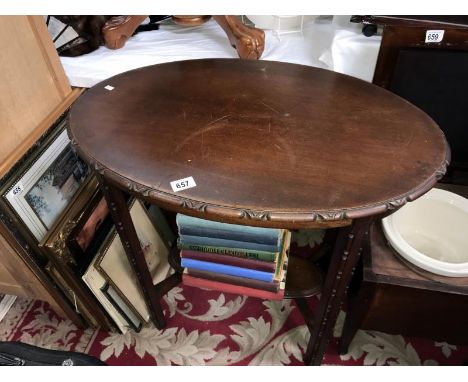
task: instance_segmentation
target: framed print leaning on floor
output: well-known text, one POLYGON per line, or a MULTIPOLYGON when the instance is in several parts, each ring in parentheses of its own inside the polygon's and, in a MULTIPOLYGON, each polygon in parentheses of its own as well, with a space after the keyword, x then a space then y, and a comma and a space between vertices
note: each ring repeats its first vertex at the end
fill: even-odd
MULTIPOLYGON (((132 307, 137 316, 147 323, 150 321, 150 315, 143 296, 136 276, 127 257, 120 238, 114 228, 97 254, 95 264, 96 268, 120 296, 125 303, 132 307)), ((153 280, 153 284, 157 284, 167 278, 173 271, 169 264, 168 259, 170 248, 162 236, 160 227, 154 222, 142 202, 134 198, 129 207, 131 217, 135 227, 144 255, 149 270, 153 280)))
POLYGON ((2 197, 9 205, 19 219, 28 229, 38 242, 42 239, 80 188, 84 182, 90 175, 90 171, 86 163, 79 158, 73 149, 65 128, 66 120, 62 120, 56 129, 37 152, 33 154, 17 176, 10 180, 8 188, 2 193, 2 197))
POLYGON ((87 286, 83 283, 82 276, 96 254, 113 225, 107 209, 102 207, 103 197, 96 178, 92 175, 83 185, 82 189, 76 194, 58 219, 39 243, 42 252, 47 258, 49 262, 46 270, 65 293, 70 301, 89 325, 93 327, 110 328, 112 324, 112 320, 104 311, 87 286), (85 236, 80 242, 82 246, 72 246, 75 238, 85 236), (84 236, 83 231, 87 232, 84 236))

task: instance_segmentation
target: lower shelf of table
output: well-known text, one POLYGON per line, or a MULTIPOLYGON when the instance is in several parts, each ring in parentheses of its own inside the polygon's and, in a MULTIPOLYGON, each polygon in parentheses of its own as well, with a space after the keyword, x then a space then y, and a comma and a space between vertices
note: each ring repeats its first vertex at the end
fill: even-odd
POLYGON ((307 259, 295 256, 290 256, 289 260, 285 294, 285 298, 299 298, 310 297, 318 294, 321 292, 323 283, 323 273, 314 263, 307 259))

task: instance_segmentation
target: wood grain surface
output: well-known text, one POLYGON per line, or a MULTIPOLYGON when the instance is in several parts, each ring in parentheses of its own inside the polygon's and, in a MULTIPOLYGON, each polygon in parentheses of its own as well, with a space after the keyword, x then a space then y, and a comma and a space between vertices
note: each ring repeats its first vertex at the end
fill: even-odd
POLYGON ((429 190, 445 171, 450 155, 444 135, 437 126, 425 113, 401 98, 384 89, 352 77, 321 69, 286 63, 263 61, 243 61, 232 59, 204 59, 169 63, 146 67, 121 74, 104 81, 89 90, 73 105, 69 118, 69 133, 80 154, 111 183, 149 201, 178 212, 209 219, 242 224, 288 228, 309 227, 372 215, 395 209, 429 190), (197 186, 177 193, 172 190, 170 182, 190 176, 194 178, 197 186), (105 89, 109 84, 114 90, 105 89))

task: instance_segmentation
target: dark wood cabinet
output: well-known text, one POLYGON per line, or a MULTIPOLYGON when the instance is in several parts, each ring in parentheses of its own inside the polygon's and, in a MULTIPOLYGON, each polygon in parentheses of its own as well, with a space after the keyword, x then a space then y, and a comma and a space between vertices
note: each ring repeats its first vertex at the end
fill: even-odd
POLYGON ((468 16, 356 16, 352 19, 368 25, 383 25, 383 36, 373 79, 373 83, 394 92, 419 107, 431 116, 444 132, 451 148, 451 163, 442 182, 468 185, 468 102, 465 94, 468 88, 468 16), (438 31, 438 38, 434 38, 432 31, 438 31))

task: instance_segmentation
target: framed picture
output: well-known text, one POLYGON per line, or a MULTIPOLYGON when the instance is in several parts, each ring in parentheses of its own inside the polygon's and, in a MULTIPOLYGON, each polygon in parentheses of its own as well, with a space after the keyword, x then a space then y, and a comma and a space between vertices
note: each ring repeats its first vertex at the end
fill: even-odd
POLYGON ((65 294, 71 304, 74 308, 76 313, 80 315, 93 327, 99 327, 101 323, 95 320, 95 314, 91 313, 83 302, 66 280, 64 279, 63 274, 60 270, 49 261, 45 267, 46 271, 65 294))
POLYGON ((75 248, 75 252, 84 254, 89 247, 96 235, 100 227, 109 214, 108 204, 103 196, 97 203, 97 204, 86 219, 82 219, 84 224, 77 225, 75 232, 72 232, 68 239, 69 246, 75 248))
POLYGON ((107 204, 101 192, 97 190, 88 201, 81 211, 75 210, 75 217, 72 212, 65 218, 68 223, 68 230, 67 235, 60 235, 64 242, 62 246, 65 247, 69 255, 69 261, 75 264, 78 273, 82 274, 89 264, 92 258, 94 257, 113 226, 113 222, 110 216, 107 204))
MULTIPOLYGON (((148 323, 150 320, 150 314, 139 286, 137 278, 129 262, 119 236, 114 229, 110 234, 103 246, 96 257, 96 268, 129 306, 133 307, 135 312, 143 321, 148 323)), ((151 218, 142 202, 134 199, 130 204, 130 212, 148 267, 153 279, 153 284, 157 284, 167 278, 173 271, 168 262, 169 248, 167 243, 163 238, 161 231, 151 218)))
MULTIPOLYGON (((95 177, 92 177, 83 184, 83 188, 80 191, 73 199, 65 210, 62 215, 46 234, 39 243, 39 247, 43 249, 48 258, 64 264, 70 264, 76 266, 81 262, 85 261, 86 251, 93 240, 101 223, 101 218, 93 225, 89 224, 90 219, 94 221, 97 208, 103 199, 103 197, 95 177), (74 246, 72 243, 76 242, 76 235, 86 238, 81 241, 83 248, 78 245, 74 246), (86 235, 82 234, 83 227, 86 227, 86 235)), ((92 260, 89 259, 88 263, 92 260)))
POLYGON ((105 279, 95 267, 95 258, 84 273, 82 279, 89 289, 93 294, 112 319, 117 327, 123 334, 127 333, 131 326, 129 323, 115 307, 102 290, 106 287, 107 283, 105 279))
POLYGON ((91 290, 83 281, 82 276, 93 261, 99 249, 113 227, 113 223, 106 204, 96 178, 92 176, 83 184, 83 188, 74 197, 59 219, 46 234, 39 246, 51 265, 49 272, 54 280, 67 292, 72 305, 78 306, 79 311, 88 324, 94 327, 109 328, 114 326, 114 318, 110 315, 96 296, 93 289, 91 290))
POLYGON ((113 286, 106 282, 101 288, 102 293, 105 295, 108 300, 120 314, 124 318, 127 323, 135 332, 139 332, 142 327, 142 323, 139 317, 130 309, 126 303, 121 297, 119 293, 117 292, 113 286))
POLYGON ((2 187, 2 197, 14 213, 39 243, 46 234, 90 175, 90 171, 86 163, 78 157, 72 147, 65 128, 66 121, 62 120, 54 132, 41 146, 41 150, 33 154, 13 178, 8 181, 7 187, 2 187))

